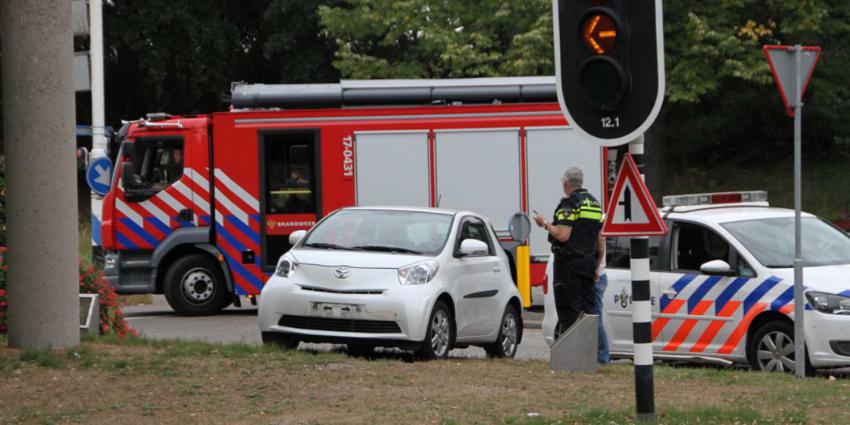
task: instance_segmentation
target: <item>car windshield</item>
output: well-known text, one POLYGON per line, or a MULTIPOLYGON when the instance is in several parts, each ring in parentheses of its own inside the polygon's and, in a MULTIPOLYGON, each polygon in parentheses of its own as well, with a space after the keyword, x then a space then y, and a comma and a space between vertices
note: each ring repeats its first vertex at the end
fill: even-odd
MULTIPOLYGON (((790 268, 794 265, 795 242, 794 217, 751 220, 726 223, 721 225, 739 240, 756 258, 760 263, 769 268, 790 268)), ((850 264, 850 236, 815 217, 803 217, 801 223, 802 239, 802 258, 804 266, 822 266, 844 264, 850 264)))
POLYGON ((301 246, 306 248, 340 250, 349 250, 383 252, 398 254, 434 255, 440 252, 446 243, 453 218, 450 214, 393 210, 352 209, 339 211, 320 223, 309 235, 301 246))

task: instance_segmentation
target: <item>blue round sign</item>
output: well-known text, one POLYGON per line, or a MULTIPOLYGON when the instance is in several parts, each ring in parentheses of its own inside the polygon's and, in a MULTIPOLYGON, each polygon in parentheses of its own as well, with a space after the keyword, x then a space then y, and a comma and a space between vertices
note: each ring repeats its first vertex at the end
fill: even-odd
POLYGON ((111 160, 107 157, 100 157, 91 161, 86 172, 86 180, 91 190, 100 196, 105 196, 110 189, 111 185, 112 165, 111 160))

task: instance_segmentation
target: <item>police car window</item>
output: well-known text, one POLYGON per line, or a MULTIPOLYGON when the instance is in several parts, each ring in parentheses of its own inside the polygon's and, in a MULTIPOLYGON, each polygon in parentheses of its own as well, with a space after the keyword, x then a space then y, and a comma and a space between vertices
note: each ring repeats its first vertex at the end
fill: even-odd
POLYGON ((128 159, 132 165, 134 186, 155 192, 159 191, 177 182, 183 174, 184 163, 183 152, 183 138, 154 139, 150 138, 142 138, 135 141, 131 156, 128 159))
MULTIPOLYGON (((621 238, 608 237, 606 240, 606 268, 622 268, 626 269, 630 268, 630 238, 621 237, 621 238)), ((661 238, 656 236, 649 238, 649 257, 651 270, 657 270, 659 266, 658 259, 661 238)))
POLYGON ((674 259, 674 269, 688 271, 699 271, 704 263, 714 260, 722 260, 732 264, 731 248, 727 242, 716 233, 700 225, 689 223, 676 223, 674 227, 675 248, 674 259))

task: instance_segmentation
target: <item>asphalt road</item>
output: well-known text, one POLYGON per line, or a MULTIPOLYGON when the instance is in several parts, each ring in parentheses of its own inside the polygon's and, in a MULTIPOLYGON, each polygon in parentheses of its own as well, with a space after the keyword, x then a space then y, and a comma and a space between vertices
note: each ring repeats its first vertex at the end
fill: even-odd
MULTIPOLYGON (((153 296, 153 304, 126 307, 122 309, 130 325, 146 337, 157 339, 182 339, 221 343, 238 342, 253 344, 261 344, 260 334, 257 323, 257 307, 249 305, 238 308, 231 306, 217 315, 200 317, 185 317, 176 315, 161 295, 153 296)), ((516 359, 549 361, 549 350, 543 338, 539 325, 543 314, 531 312, 524 315, 526 327, 523 338, 516 355, 516 359)), ((465 349, 457 349, 450 352, 450 357, 463 358, 478 358, 485 357, 484 350, 476 346, 465 349)), ((314 350, 332 350, 338 347, 331 344, 308 344, 302 343, 300 348, 314 350)))

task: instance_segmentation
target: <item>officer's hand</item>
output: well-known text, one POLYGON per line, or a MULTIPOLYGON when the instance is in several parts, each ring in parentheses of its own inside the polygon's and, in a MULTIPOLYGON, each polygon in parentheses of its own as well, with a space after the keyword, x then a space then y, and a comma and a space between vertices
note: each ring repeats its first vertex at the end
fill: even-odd
POLYGON ((546 221, 544 217, 540 215, 536 215, 534 218, 535 221, 538 226, 542 227, 546 221))

